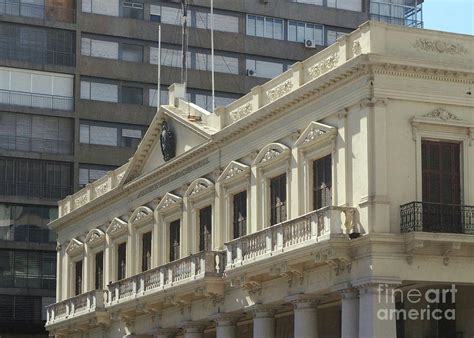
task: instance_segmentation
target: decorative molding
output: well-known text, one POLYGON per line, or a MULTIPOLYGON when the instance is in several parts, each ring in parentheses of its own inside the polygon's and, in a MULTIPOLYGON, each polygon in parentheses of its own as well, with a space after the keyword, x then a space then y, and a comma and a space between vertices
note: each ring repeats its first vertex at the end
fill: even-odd
POLYGON ((86 236, 85 241, 86 245, 91 246, 96 246, 101 243, 104 242, 105 242, 105 234, 102 230, 98 229, 93 229, 89 231, 89 232, 86 236))
POLYGON ((84 246, 84 244, 80 241, 74 238, 71 240, 66 248, 66 253, 72 256, 78 255, 79 253, 83 252, 84 246))
POLYGON ((362 52, 362 50, 360 42, 357 40, 355 40, 352 45, 352 52, 354 56, 357 56, 361 54, 362 52))
POLYGON ((157 204, 156 210, 159 212, 165 212, 169 210, 174 209, 181 206, 182 204, 182 198, 178 196, 168 192, 163 197, 158 205, 157 204))
POLYGON ((252 103, 250 102, 247 103, 234 110, 229 113, 231 120, 234 122, 248 115, 252 112, 252 103))
POLYGON ((106 233, 110 235, 108 236, 116 237, 127 232, 128 230, 128 223, 119 218, 115 217, 111 222, 109 226, 106 231, 106 233))
POLYGON ((289 79, 267 91, 266 92, 267 97, 271 100, 269 101, 274 101, 279 98, 289 93, 293 88, 293 83, 291 79, 289 79))
POLYGON ((149 219, 153 217, 153 210, 146 206, 139 206, 139 207, 135 209, 130 217, 129 223, 134 224, 135 224, 144 222, 149 219))
POLYGON ((295 143, 295 147, 305 147, 328 140, 334 140, 336 136, 337 132, 337 128, 331 126, 316 122, 312 121, 306 128, 302 133, 295 143))
POLYGON ((198 196, 200 196, 205 193, 214 192, 214 184, 209 180, 205 178, 199 178, 195 180, 189 185, 189 186, 186 191, 185 194, 188 198, 194 198, 198 196))
POLYGON ((110 183, 108 179, 107 181, 95 187, 94 192, 95 190, 96 197, 98 197, 104 194, 108 191, 110 190, 110 183))
POLYGON ((308 72, 311 78, 314 79, 324 74, 332 69, 336 67, 339 59, 339 56, 337 52, 308 68, 308 72))
POLYGON ((460 55, 467 54, 468 50, 464 46, 459 43, 442 40, 435 40, 421 37, 416 39, 412 46, 417 49, 430 52, 436 52, 442 54, 456 55, 460 55))
POLYGON ((280 143, 271 143, 266 146, 260 150, 253 163, 256 165, 264 166, 277 160, 284 159, 289 157, 290 151, 288 147, 280 143))
POLYGON ((236 161, 231 161, 224 170, 217 180, 218 182, 227 183, 231 181, 233 181, 239 178, 248 177, 250 174, 250 167, 236 161))
POLYGON ((434 118, 438 118, 444 121, 449 120, 460 120, 456 115, 442 108, 438 108, 422 116, 425 117, 434 118))
POLYGON ((88 203, 89 201, 88 195, 87 191, 86 191, 78 197, 77 196, 74 200, 75 209, 80 207, 88 203))

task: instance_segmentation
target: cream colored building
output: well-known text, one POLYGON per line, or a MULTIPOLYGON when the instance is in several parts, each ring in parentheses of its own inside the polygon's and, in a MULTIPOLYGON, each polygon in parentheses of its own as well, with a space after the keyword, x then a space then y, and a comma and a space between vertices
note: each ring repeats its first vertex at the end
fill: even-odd
POLYGON ((219 338, 322 337, 366 338, 474 337, 474 214, 474 150, 474 87, 474 37, 368 22, 323 51, 302 62, 228 106, 210 113, 184 100, 184 87, 176 84, 170 87, 170 105, 161 107, 133 158, 126 164, 59 203, 60 217, 49 225, 58 232, 57 303, 48 307, 47 329, 55 337, 215 337, 219 338), (402 311, 416 313, 446 314, 442 319, 403 318, 402 311), (159 137, 164 134, 164 148, 172 151, 174 138, 176 157, 164 162, 159 137), (451 288, 456 300, 432 301, 437 292, 447 294, 451 288))

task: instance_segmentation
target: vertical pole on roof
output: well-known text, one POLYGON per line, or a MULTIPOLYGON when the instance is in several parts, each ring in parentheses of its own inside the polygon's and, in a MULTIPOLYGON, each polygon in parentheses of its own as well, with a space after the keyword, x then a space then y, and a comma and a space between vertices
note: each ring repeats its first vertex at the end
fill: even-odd
POLYGON ((211 20, 210 24, 211 32, 211 72, 212 92, 212 112, 214 112, 215 108, 215 80, 214 59, 214 18, 213 13, 214 15, 213 8, 213 0, 211 0, 210 14, 211 16, 210 20, 211 20))

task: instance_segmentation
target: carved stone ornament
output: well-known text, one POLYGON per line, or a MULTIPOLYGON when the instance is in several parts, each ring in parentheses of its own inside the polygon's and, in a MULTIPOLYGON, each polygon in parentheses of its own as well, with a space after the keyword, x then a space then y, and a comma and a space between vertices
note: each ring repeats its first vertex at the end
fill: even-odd
POLYGON ((175 153, 176 147, 174 134, 170 129, 166 121, 163 121, 161 128, 160 137, 160 144, 163 157, 164 161, 168 161, 173 158, 175 157, 175 153))
POLYGON ((435 110, 424 115, 424 117, 437 118, 438 118, 445 121, 448 120, 460 120, 456 115, 442 108, 435 109, 435 110))
POLYGON ((87 193, 83 193, 83 194, 76 198, 75 197, 74 203, 76 208, 78 208, 88 203, 89 201, 88 195, 87 193))
POLYGON ((110 235, 113 236, 118 236, 128 231, 128 223, 116 217, 111 222, 106 232, 110 235))
POLYGON ((456 55, 460 55, 467 54, 468 50, 462 45, 456 42, 453 42, 441 40, 436 40, 425 38, 417 38, 413 44, 413 47, 424 51, 435 52, 442 54, 456 55))
POLYGON ((196 196, 206 192, 213 191, 214 185, 211 181, 205 178, 198 178, 190 184, 190 185, 187 189, 185 195, 192 198, 196 197, 196 196))
POLYGON ((69 243, 67 247, 66 248, 66 253, 68 253, 70 255, 74 255, 78 254, 83 251, 84 244, 78 240, 74 238, 69 242, 69 243))
POLYGON ((130 223, 134 224, 137 223, 144 221, 153 217, 153 211, 149 208, 146 206, 141 206, 136 209, 135 209, 130 218, 130 223))
POLYGON ((289 154, 289 148, 283 144, 277 143, 271 143, 263 148, 258 154, 254 162, 255 165, 265 165, 278 159, 282 158, 286 158, 286 155, 289 154))
POLYGON ((353 42, 352 47, 352 51, 354 56, 357 56, 361 54, 362 50, 360 42, 356 40, 356 41, 353 42))
POLYGON ((165 210, 180 206, 182 203, 182 198, 176 195, 170 193, 166 193, 159 203, 156 208, 159 211, 165 211, 165 210))
POLYGON ((123 178, 125 174, 126 171, 124 170, 123 172, 119 173, 116 177, 118 182, 120 182, 123 178))
POLYGON ((110 185, 109 181, 107 181, 95 187, 95 193, 97 197, 98 197, 104 194, 108 191, 110 190, 110 185))
POLYGON ((230 112, 229 114, 232 121, 236 121, 248 115, 252 112, 252 105, 250 101, 242 106, 230 112))
POLYGON ((317 63, 313 66, 309 68, 308 67, 308 72, 311 77, 313 79, 322 75, 334 68, 335 68, 338 62, 339 58, 339 57, 338 53, 334 53, 325 59, 317 63))
POLYGON ((92 229, 87 235, 85 241, 86 245, 91 246, 93 246, 105 241, 105 234, 102 230, 98 229, 92 229))
POLYGON ((290 92, 293 88, 293 83, 290 78, 282 83, 271 89, 267 91, 266 92, 267 97, 271 100, 269 101, 274 101, 279 98, 290 92))
POLYGON ((301 135, 295 143, 295 146, 300 146, 305 147, 318 142, 320 140, 326 140, 333 137, 337 134, 337 129, 334 127, 320 123, 316 122, 311 122, 307 128, 301 133, 301 135))
POLYGON ((223 182, 227 182, 238 178, 247 176, 250 172, 250 167, 238 162, 234 161, 233 161, 229 163, 229 164, 224 170, 220 176, 219 175, 218 181, 223 182))

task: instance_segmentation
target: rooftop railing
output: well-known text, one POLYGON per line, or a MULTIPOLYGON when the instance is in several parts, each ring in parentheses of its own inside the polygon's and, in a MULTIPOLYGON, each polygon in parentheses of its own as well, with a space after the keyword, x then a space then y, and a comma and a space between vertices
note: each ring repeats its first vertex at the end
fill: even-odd
POLYGON ((55 110, 72 111, 74 101, 72 97, 68 97, 55 95, 49 95, 34 93, 16 91, 4 90, 0 89, 0 105, 9 105, 31 107, 55 110))
POLYGON ((40 19, 46 21, 53 21, 69 23, 76 23, 76 13, 75 9, 71 8, 60 7, 40 5, 28 3, 23 3, 12 1, 0 1, 0 15, 5 15, 27 17, 40 19))

